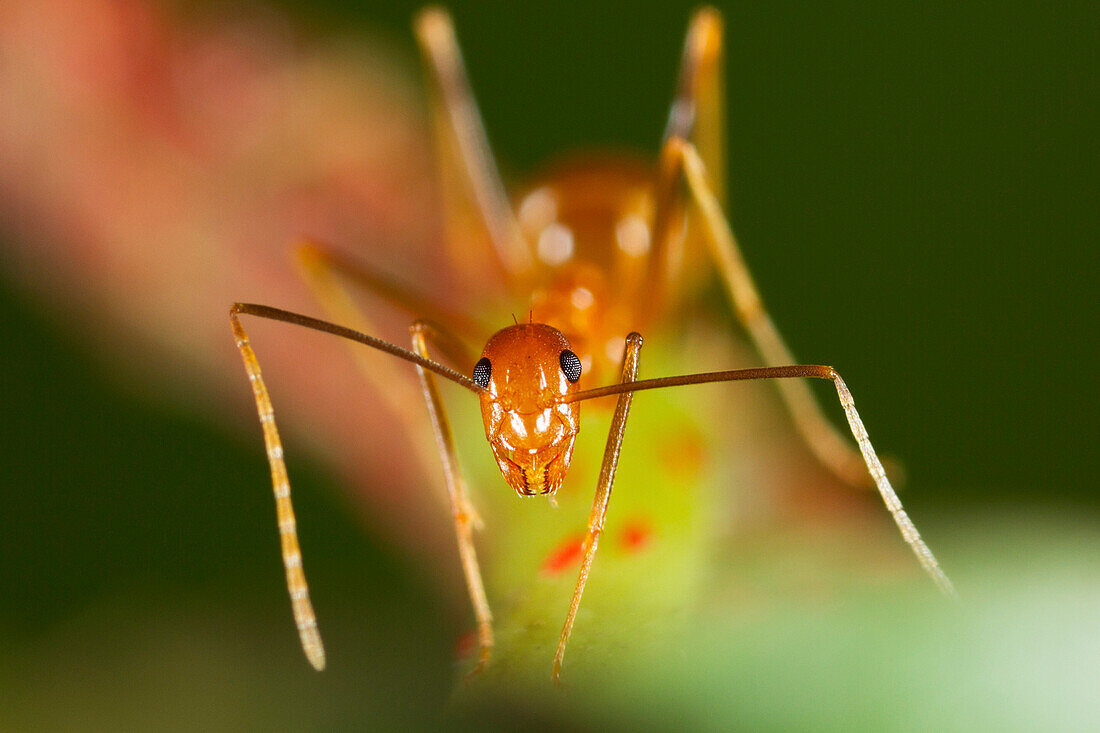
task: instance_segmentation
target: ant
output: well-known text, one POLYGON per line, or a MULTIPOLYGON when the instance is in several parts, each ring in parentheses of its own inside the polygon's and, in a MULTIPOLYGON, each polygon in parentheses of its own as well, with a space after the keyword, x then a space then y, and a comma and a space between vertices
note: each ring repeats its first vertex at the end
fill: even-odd
POLYGON ((722 20, 716 9, 702 7, 691 17, 676 89, 655 170, 610 158, 567 166, 534 187, 513 211, 500 179, 467 79, 450 16, 433 6, 420 11, 413 24, 429 76, 431 117, 436 139, 449 236, 457 264, 486 265, 476 258, 468 233, 472 221, 489 243, 489 257, 517 291, 531 292, 530 319, 492 334, 475 363, 458 338, 435 323, 452 315, 358 263, 314 243, 302 244, 297 252, 304 274, 333 320, 352 321, 355 314, 346 293, 333 276, 343 277, 402 307, 432 317, 411 324, 412 350, 407 350, 354 329, 269 306, 235 303, 229 313, 236 341, 253 388, 271 470, 288 589, 302 646, 313 667, 324 669, 325 656, 303 569, 283 450, 267 388, 239 315, 251 315, 329 333, 415 364, 441 459, 458 541, 459 554, 478 627, 479 659, 471 675, 486 667, 493 645, 492 618, 471 536, 480 521, 469 500, 436 378, 452 381, 478 396, 487 440, 505 482, 522 497, 545 495, 552 499, 566 478, 579 428, 580 402, 605 397, 617 397, 584 542, 579 574, 553 660, 552 678, 559 681, 565 651, 604 525, 632 398, 638 391, 737 380, 774 380, 797 430, 821 464, 851 485, 866 484, 869 476, 918 561, 945 595, 954 596, 953 587, 905 512, 870 441, 845 382, 831 366, 797 365, 765 310, 719 202, 724 171, 722 20), (716 267, 736 314, 767 366, 638 380, 641 334, 682 277, 689 202, 701 221, 700 238, 716 267), (857 446, 853 447, 825 418, 805 381, 806 377, 832 381, 857 446), (468 376, 430 357, 429 343, 450 363, 472 368, 468 376), (586 387, 616 372, 619 379, 605 387, 586 387))

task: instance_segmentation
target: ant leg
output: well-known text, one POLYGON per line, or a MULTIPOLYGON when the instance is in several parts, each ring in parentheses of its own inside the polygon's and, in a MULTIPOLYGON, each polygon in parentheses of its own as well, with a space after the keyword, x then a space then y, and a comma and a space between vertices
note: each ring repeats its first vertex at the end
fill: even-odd
POLYGON ((325 655, 304 573, 282 444, 274 418, 273 406, 256 357, 238 315, 245 314, 293 324, 345 338, 416 364, 418 369, 432 371, 478 394, 482 390, 470 378, 430 359, 352 329, 281 309, 256 304, 236 303, 230 308, 230 318, 236 342, 250 381, 264 436, 272 480, 281 539, 281 547, 291 604, 303 649, 310 663, 319 671, 325 667, 325 655))
POLYGON ((256 357, 238 317, 238 310, 235 305, 230 314, 233 332, 250 381, 263 432, 273 485, 281 543, 281 549, 292 610, 303 650, 312 666, 320 672, 325 666, 325 654, 311 601, 302 562, 302 556, 296 530, 296 520, 291 500, 289 480, 284 460, 284 451, 274 418, 274 410, 256 357))
MULTIPOLYGON (((396 282, 358 261, 319 242, 304 240, 294 248, 295 260, 301 275, 332 321, 349 324, 360 331, 372 330, 366 316, 350 296, 344 283, 354 285, 415 317, 438 323, 447 323, 448 327, 470 341, 476 341, 489 329, 458 312, 434 302, 406 285, 396 282)), ((436 347, 450 363, 464 372, 469 371, 477 357, 457 338, 442 338, 436 347)), ((370 378, 374 378, 377 366, 373 365, 366 372, 370 378)))
POLYGON ((662 140, 662 144, 673 138, 689 140, 695 145, 714 182, 713 190, 720 203, 724 201, 726 141, 723 38, 723 26, 721 14, 713 8, 703 7, 695 11, 690 21, 682 52, 680 70, 675 94, 662 140))
MULTIPOLYGON (((675 91, 662 139, 662 150, 666 149, 668 141, 677 138, 692 141, 717 182, 724 182, 726 141, 723 48, 723 25, 721 14, 712 8, 702 7, 693 14, 685 37, 675 91)), ((680 274, 685 271, 686 243, 683 233, 684 213, 680 165, 677 159, 662 154, 656 170, 654 219, 652 223, 652 246, 646 279, 649 296, 646 307, 647 316, 654 317, 661 314, 663 302, 675 299, 682 286, 680 274)), ((724 201, 724 189, 716 182, 715 193, 720 202, 724 201)))
MULTIPOLYGON (((377 331, 374 325, 352 296, 349 286, 353 285, 413 315, 448 324, 467 336, 483 333, 486 329, 471 321, 352 259, 317 242, 306 240, 294 247, 294 256, 300 274, 331 321, 346 324, 361 332, 377 331)), ((364 378, 375 387, 390 414, 403 416, 416 396, 412 385, 398 371, 396 365, 371 358, 360 349, 351 349, 352 357, 364 378)), ((477 357, 457 338, 441 339, 435 346, 447 362, 464 373, 469 373, 477 357)), ((409 442, 418 455, 420 464, 427 467, 436 461, 434 450, 422 440, 422 433, 409 433, 409 442)), ((406 419, 400 422, 403 430, 410 431, 411 427, 406 419)))
MULTIPOLYGON (((529 274, 533 265, 532 256, 520 230, 501 180, 467 77, 450 15, 439 7, 428 7, 418 13, 414 21, 414 30, 427 68, 430 112, 433 125, 449 228, 448 236, 457 245, 463 233, 485 229, 501 267, 517 280, 529 274)), ((479 257, 471 256, 471 247, 463 246, 456 250, 463 254, 458 263, 481 261, 479 257)), ((481 271, 470 272, 471 277, 482 277, 481 271)))
MULTIPOLYGON (((461 472, 450 426, 445 414, 435 379, 418 365, 417 369, 443 466, 446 486, 454 519, 460 559, 478 626, 479 658, 477 665, 469 674, 468 678, 482 671, 490 659, 493 644, 492 615, 487 599, 473 541, 473 528, 481 529, 482 523, 469 499, 466 483, 461 472)), ((428 359, 427 338, 437 341, 450 338, 433 325, 419 319, 410 326, 414 352, 428 359)))
MULTIPOLYGON (((700 211, 709 236, 704 237, 738 319, 744 327, 767 365, 791 364, 796 361, 767 312, 743 258, 737 241, 708 180, 704 165, 696 149, 689 143, 677 138, 671 138, 662 152, 662 160, 672 160, 680 163, 690 196, 700 211)), ((867 472, 860 455, 825 416, 807 384, 800 381, 785 381, 778 384, 782 399, 800 435, 820 463, 842 480, 852 486, 867 486, 867 472)), ((899 474, 901 470, 892 468, 892 473, 899 474)))
MULTIPOLYGON (((572 630, 586 582, 595 556, 600 535, 603 529, 625 430, 625 426, 633 396, 633 391, 622 391, 620 395, 614 412, 599 476, 592 508, 590 513, 584 545, 584 554, 578 578, 561 634, 553 662, 552 677, 555 682, 559 682, 566 645, 572 630)), ((626 339, 620 385, 626 385, 636 380, 640 350, 643 340, 639 333, 630 333, 626 339)))
POLYGON ((562 402, 576 402, 616 394, 695 384, 766 379, 780 380, 780 385, 801 378, 827 379, 833 382, 853 436, 858 444, 864 470, 868 472, 906 542, 912 550, 923 568, 947 597, 955 597, 954 588, 903 508, 871 443, 864 425, 855 407, 854 400, 844 381, 836 370, 829 366, 813 365, 763 367, 657 378, 633 382, 629 385, 618 384, 576 392, 563 398, 562 402))

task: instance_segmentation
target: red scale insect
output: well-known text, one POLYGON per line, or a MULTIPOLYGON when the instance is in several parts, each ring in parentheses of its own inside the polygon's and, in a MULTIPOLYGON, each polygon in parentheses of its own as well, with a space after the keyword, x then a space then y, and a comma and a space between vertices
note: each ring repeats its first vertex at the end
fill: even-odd
MULTIPOLYGON (((487 439, 505 482, 521 496, 553 496, 562 485, 573 454, 582 401, 615 397, 614 413, 584 539, 564 543, 544 562, 543 572, 556 573, 580 559, 579 575, 554 657, 552 677, 558 680, 566 647, 604 525, 632 397, 643 390, 738 380, 775 379, 787 409, 802 438, 823 465, 852 486, 873 482, 919 562, 946 595, 954 589, 902 508, 868 437, 845 383, 831 366, 797 365, 763 306, 720 205, 724 155, 721 18, 715 10, 703 7, 693 16, 684 46, 679 79, 656 167, 610 157, 580 161, 529 188, 514 212, 501 184, 466 77, 451 21, 443 10, 428 7, 417 16, 415 28, 428 70, 433 123, 437 138, 453 261, 478 276, 485 263, 464 247, 478 238, 462 228, 472 222, 487 236, 491 256, 517 293, 530 293, 530 322, 512 325, 491 336, 476 363, 462 342, 436 323, 450 323, 463 332, 473 330, 465 320, 323 246, 304 244, 298 254, 307 278, 334 321, 355 315, 338 279, 348 280, 426 318, 411 325, 413 349, 407 350, 347 327, 267 306, 238 303, 231 308, 232 327, 253 388, 271 467, 289 593, 303 648, 314 668, 324 668, 325 656, 306 584, 281 444, 269 395, 239 316, 245 314, 290 323, 339 336, 416 364, 443 465, 463 569, 478 626, 479 671, 488 663, 493 643, 492 618, 473 542, 473 530, 479 520, 469 500, 435 378, 441 376, 478 395, 487 439), (685 278, 684 263, 699 242, 719 273, 734 311, 763 358, 765 367, 637 380, 642 331, 673 301, 685 278), (856 447, 825 419, 804 378, 828 379, 834 383, 856 447), (472 370, 470 377, 430 357, 429 343, 449 362, 472 370), (603 387, 581 388, 588 384, 617 380, 603 387), (698 214, 685 225, 689 205, 698 214)), ((620 538, 624 551, 638 551, 652 538, 648 524, 627 525, 620 538)))

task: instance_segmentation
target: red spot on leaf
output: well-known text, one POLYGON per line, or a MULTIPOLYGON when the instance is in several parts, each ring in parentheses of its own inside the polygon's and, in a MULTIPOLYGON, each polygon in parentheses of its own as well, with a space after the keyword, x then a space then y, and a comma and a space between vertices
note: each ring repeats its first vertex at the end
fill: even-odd
POLYGON ((583 535, 577 535, 565 539, 547 555, 542 564, 542 572, 546 575, 557 575, 580 561, 583 553, 583 535))
POLYGON ((669 437, 662 445, 658 453, 658 458, 664 469, 689 486, 695 483, 704 469, 708 460, 707 444, 703 435, 698 429, 690 425, 685 425, 669 437))
POLYGON ((627 523, 623 528, 619 536, 619 544, 627 553, 634 553, 642 550, 648 545, 652 538, 654 533, 651 523, 646 520, 638 519, 627 523))

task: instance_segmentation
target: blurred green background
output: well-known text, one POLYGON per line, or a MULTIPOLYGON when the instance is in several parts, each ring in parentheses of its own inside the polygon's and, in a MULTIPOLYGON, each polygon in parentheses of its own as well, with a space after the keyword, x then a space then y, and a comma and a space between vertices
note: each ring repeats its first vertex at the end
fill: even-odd
MULTIPOLYGON (((731 218, 774 319, 802 359, 836 365, 851 386, 876 443, 904 457, 909 474, 906 502, 944 561, 974 585, 1011 589, 982 596, 979 607, 998 614, 1011 600, 1021 619, 1059 619, 1066 612, 1093 636, 1075 641, 1035 630, 1034 645, 991 653, 992 667, 1046 665, 1083 684, 1080 709, 1004 720, 981 711, 1013 686, 994 674, 961 728, 989 722, 1071 728, 1096 709, 1097 682, 1070 672, 1079 660, 1097 671, 1098 509, 1095 357, 1098 213, 1095 44, 1085 37, 1098 18, 1089 4, 995 3, 822 4, 718 3, 726 19, 731 218), (1064 584, 1042 568, 1069 567, 1064 584)), ((215 414, 141 401, 114 376, 93 343, 61 319, 66 293, 35 301, 0 268, 0 545, 0 726, 7 728, 420 728, 439 723, 452 685, 451 644, 465 623, 421 574, 362 528, 324 464, 299 454, 294 469, 298 517, 305 516, 311 584, 338 667, 316 676, 300 658, 287 610, 260 438, 215 414)), ((499 162, 514 181, 566 149, 602 147, 655 150, 663 124, 692 2, 591 4, 484 3, 451 7, 471 77, 499 162)), ((738 715, 691 721, 708 726, 908 728, 906 720, 844 712, 890 699, 891 689, 859 689, 860 672, 839 666, 798 682, 830 700, 854 699, 810 712, 740 691, 738 715)), ((297 32, 317 38, 353 33, 391 45, 414 67, 415 50, 408 27, 416 3, 282 2, 297 32)), ((806 654, 789 637, 747 656, 770 667, 729 680, 800 695, 771 654, 806 654)), ((613 722, 613 715, 561 719, 511 707, 494 723, 584 727, 613 722)), ((869 639, 846 641, 880 650, 892 643, 887 622, 866 622, 869 639)), ((963 623, 931 635, 948 646, 963 623)), ((444 720, 473 726, 485 720, 468 713, 444 720)), ((922 705, 902 706, 919 720, 922 705)))

